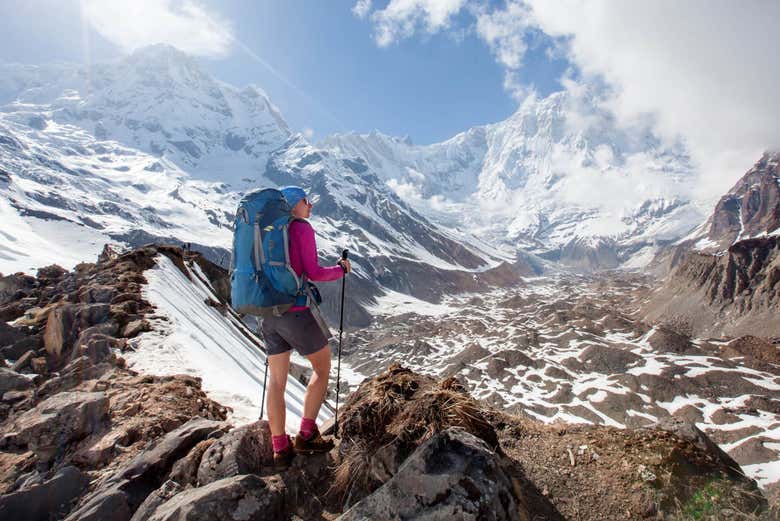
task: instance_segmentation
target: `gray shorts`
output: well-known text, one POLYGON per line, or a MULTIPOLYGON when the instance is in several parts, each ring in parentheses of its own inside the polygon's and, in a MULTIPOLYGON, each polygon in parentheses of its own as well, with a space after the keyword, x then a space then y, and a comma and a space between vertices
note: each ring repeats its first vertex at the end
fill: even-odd
POLYGON ((317 352, 327 344, 328 340, 319 324, 313 315, 311 309, 285 313, 281 316, 274 316, 262 319, 262 332, 266 345, 266 350, 269 355, 281 354, 295 348, 300 355, 307 356, 317 352))

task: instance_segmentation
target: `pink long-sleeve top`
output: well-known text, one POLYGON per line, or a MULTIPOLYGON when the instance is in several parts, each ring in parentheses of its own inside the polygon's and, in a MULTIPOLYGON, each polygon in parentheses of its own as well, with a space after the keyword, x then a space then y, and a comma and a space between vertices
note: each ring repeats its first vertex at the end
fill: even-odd
MULTIPOLYGON (((290 262, 292 268, 299 277, 305 273, 308 280, 326 282, 340 279, 344 273, 340 265, 329 267, 321 267, 318 262, 318 258, 314 230, 308 221, 296 220, 290 223, 288 231, 290 242, 289 246, 290 262)), ((293 306, 287 311, 292 312, 307 309, 308 306, 293 306)))

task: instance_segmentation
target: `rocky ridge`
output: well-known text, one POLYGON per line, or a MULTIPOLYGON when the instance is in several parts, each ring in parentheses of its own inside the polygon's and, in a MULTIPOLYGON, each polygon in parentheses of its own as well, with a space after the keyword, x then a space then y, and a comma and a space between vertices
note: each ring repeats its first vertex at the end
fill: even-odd
MULTIPOLYGON (((395 366, 366 381, 349 397, 342 411, 339 446, 329 455, 296 459, 290 470, 279 473, 270 466, 270 438, 264 421, 232 429, 224 421, 227 410, 206 397, 197 378, 182 375, 161 377, 136 374, 125 367, 121 353, 128 337, 139 333, 156 313, 142 298, 143 273, 160 253, 182 268, 187 254, 176 248, 154 247, 117 255, 107 251, 97 264, 84 264, 70 274, 58 268, 43 269, 36 278, 17 275, 3 277, 5 330, 4 359, 39 336, 40 344, 26 362, 3 370, 2 437, 0 444, 0 514, 8 518, 125 519, 356 519, 403 516, 409 519, 440 519, 464 516, 476 519, 682 519, 688 511, 704 508, 746 519, 768 518, 767 504, 751 482, 736 472, 738 465, 719 450, 695 426, 673 426, 623 430, 600 426, 548 426, 527 418, 507 415, 471 398, 465 387, 453 379, 438 380, 395 366), (593 488, 593 482, 613 485, 593 488)), ((195 254, 188 259, 203 265, 203 272, 218 278, 221 272, 195 254)))
POLYGON ((687 237, 661 253, 655 260, 657 269, 671 268, 660 288, 645 304, 642 313, 648 321, 670 323, 694 335, 733 336, 752 334, 771 338, 780 337, 780 325, 776 319, 780 303, 780 200, 780 152, 767 152, 718 202, 709 219, 687 237))

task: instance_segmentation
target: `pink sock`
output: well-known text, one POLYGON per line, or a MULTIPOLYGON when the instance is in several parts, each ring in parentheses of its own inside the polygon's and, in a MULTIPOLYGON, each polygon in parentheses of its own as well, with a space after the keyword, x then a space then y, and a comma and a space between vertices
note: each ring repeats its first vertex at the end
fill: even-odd
POLYGON ((287 434, 282 434, 284 435, 274 436, 272 434, 272 439, 273 451, 278 453, 283 451, 287 448, 289 444, 289 440, 287 434))
POLYGON ((316 424, 315 420, 303 417, 301 421, 300 432, 301 436, 305 439, 310 439, 316 429, 316 424))

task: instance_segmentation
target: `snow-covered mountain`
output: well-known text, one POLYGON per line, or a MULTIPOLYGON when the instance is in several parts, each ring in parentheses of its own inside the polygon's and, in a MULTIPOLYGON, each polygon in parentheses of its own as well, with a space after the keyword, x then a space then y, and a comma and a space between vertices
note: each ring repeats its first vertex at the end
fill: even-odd
POLYGON ((170 46, 161 44, 145 48, 121 60, 84 67, 59 65, 38 67, 14 65, 0 66, 4 81, 0 85, 0 102, 7 103, 4 117, 44 132, 52 124, 76 126, 100 141, 115 141, 158 157, 165 157, 197 177, 235 184, 254 171, 262 171, 270 153, 284 144, 292 134, 278 110, 263 91, 254 85, 239 89, 215 79, 200 69, 195 60, 170 46))
POLYGON ((32 67, 4 64, 0 97, 8 102, 0 108, 0 210, 3 216, 1 272, 24 270, 56 262, 69 266, 93 258, 107 241, 133 246, 156 240, 188 242, 226 264, 231 240, 232 214, 243 192, 258 187, 300 183, 323 198, 313 214, 322 253, 333 262, 343 246, 352 249, 357 278, 352 292, 359 300, 370 300, 388 288, 432 299, 444 292, 473 284, 477 275, 486 281, 507 279, 512 270, 493 273, 502 262, 516 259, 472 235, 434 224, 415 211, 358 158, 343 159, 311 145, 300 134, 293 134, 266 96, 254 86, 241 90, 217 81, 200 70, 192 59, 168 46, 152 46, 116 62, 95 66, 89 70, 75 66, 32 67), (426 280, 424 293, 419 282, 426 280))
POLYGON ((650 260, 657 244, 678 238, 703 220, 703 215, 690 201, 693 178, 689 161, 681 145, 665 146, 651 135, 648 124, 639 123, 629 128, 620 127, 589 92, 564 91, 542 99, 529 97, 509 119, 495 124, 475 127, 444 142, 417 147, 407 139, 386 136, 379 133, 335 135, 325 139, 321 145, 339 155, 363 159, 372 171, 414 207, 435 222, 473 231, 497 245, 524 248, 550 259, 585 269, 622 265, 641 266, 650 260))

